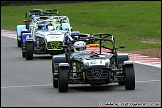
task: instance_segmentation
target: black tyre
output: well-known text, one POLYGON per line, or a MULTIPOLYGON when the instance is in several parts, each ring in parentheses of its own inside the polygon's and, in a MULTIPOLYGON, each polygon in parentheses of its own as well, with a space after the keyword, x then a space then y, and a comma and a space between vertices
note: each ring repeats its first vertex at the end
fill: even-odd
MULTIPOLYGON (((18 40, 18 33, 17 34, 17 47, 21 47, 21 40, 18 40)), ((18 32, 18 30, 16 31, 18 32)))
POLYGON ((33 42, 26 42, 26 53, 25 51, 26 60, 33 60, 33 42))
POLYGON ((22 57, 25 58, 25 53, 22 48, 22 57))
POLYGON ((58 80, 55 80, 54 73, 54 65, 52 61, 52 74, 53 78, 52 76, 53 80, 53 86, 54 88, 58 88, 58 80))
POLYGON ((125 89, 128 90, 134 90, 135 88, 135 76, 134 69, 133 65, 128 65, 130 66, 126 66, 124 67, 125 77, 125 89))
POLYGON ((54 75, 55 72, 53 71, 56 70, 58 71, 58 66, 59 63, 65 63, 66 61, 65 57, 55 57, 53 58, 52 59, 52 72, 53 82, 53 86, 54 88, 58 88, 58 79, 53 80, 55 79, 53 78, 58 78, 58 73, 57 71, 57 74, 54 75), (57 70, 56 68, 57 66, 57 70))
POLYGON ((54 88, 58 88, 58 80, 54 80, 54 74, 53 77, 53 86, 54 88))
POLYGON ((58 91, 61 92, 68 92, 68 75, 69 71, 68 67, 59 67, 58 80, 58 91))
POLYGON ((21 41, 17 39, 17 46, 20 47, 21 47, 21 41))

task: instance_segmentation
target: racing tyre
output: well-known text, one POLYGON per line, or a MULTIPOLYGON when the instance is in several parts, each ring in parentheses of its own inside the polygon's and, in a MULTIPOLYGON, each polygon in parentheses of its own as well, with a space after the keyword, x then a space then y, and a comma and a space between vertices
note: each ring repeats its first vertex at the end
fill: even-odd
POLYGON ((68 92, 68 72, 69 74, 68 70, 69 71, 68 67, 59 67, 58 80, 58 91, 61 92, 68 92))
POLYGON ((54 88, 58 88, 58 80, 54 80, 54 74, 53 77, 53 86, 54 88))
POLYGON ((125 82, 125 89, 128 90, 134 90, 135 88, 135 76, 134 69, 133 65, 129 65, 131 66, 126 66, 124 67, 125 73, 125 79, 126 77, 125 82))
POLYGON ((25 57, 25 53, 22 48, 22 55, 23 59, 25 57))
MULTIPOLYGON (((17 46, 20 47, 21 47, 21 42, 22 41, 18 40, 18 32, 17 34, 17 46)), ((18 31, 18 30, 17 29, 17 31, 18 31)))
POLYGON ((53 86, 54 88, 58 88, 58 80, 54 80, 55 76, 54 78, 54 66, 52 61, 52 70, 53 82, 53 86))
POLYGON ((26 60, 33 60, 33 42, 26 42, 26 53, 25 51, 26 60))
POLYGON ((20 47, 21 47, 21 40, 20 42, 17 38, 17 46, 20 47))

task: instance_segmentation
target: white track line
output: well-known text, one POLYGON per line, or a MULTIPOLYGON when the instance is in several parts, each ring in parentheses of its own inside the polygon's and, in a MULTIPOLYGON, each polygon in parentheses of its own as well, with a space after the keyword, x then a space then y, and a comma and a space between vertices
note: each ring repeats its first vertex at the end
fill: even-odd
POLYGON ((1 89, 6 88, 22 88, 29 87, 33 87, 46 86, 53 85, 51 84, 46 84, 44 85, 33 85, 21 86, 11 86, 1 87, 1 89))
POLYGON ((161 80, 149 80, 147 81, 134 81, 137 82, 161 82, 161 80))
POLYGON ((140 64, 144 65, 151 66, 159 68, 161 68, 161 64, 157 65, 148 63, 142 63, 138 61, 134 61, 134 63, 140 64))
MULTIPOLYGON (((20 86, 11 86, 1 87, 1 89, 14 88, 20 88, 33 87, 38 87, 47 86, 51 86, 53 84, 46 84, 44 85, 34 85, 20 86)), ((161 82, 161 80, 149 80, 147 81, 134 81, 138 83, 140 82, 142 83, 145 82, 161 82)))

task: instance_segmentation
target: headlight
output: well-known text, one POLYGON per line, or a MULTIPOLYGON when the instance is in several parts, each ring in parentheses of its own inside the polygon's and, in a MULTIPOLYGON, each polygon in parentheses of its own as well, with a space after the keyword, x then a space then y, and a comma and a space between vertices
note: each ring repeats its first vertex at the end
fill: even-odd
POLYGON ((36 37, 37 44, 39 41, 39 44, 44 44, 44 38, 40 37, 36 37))
POLYGON ((45 43, 44 38, 37 36, 35 40, 36 40, 35 43, 35 44, 38 49, 42 49, 44 47, 42 46, 46 44, 45 43))

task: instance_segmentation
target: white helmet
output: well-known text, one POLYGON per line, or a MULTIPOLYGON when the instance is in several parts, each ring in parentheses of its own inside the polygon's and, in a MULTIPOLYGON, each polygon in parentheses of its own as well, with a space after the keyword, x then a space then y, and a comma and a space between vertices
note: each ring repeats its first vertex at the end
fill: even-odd
POLYGON ((54 29, 54 27, 52 26, 48 26, 48 30, 50 31, 53 31, 54 29))
POLYGON ((86 50, 86 43, 83 41, 78 41, 74 43, 74 51, 77 52, 81 51, 86 50))

